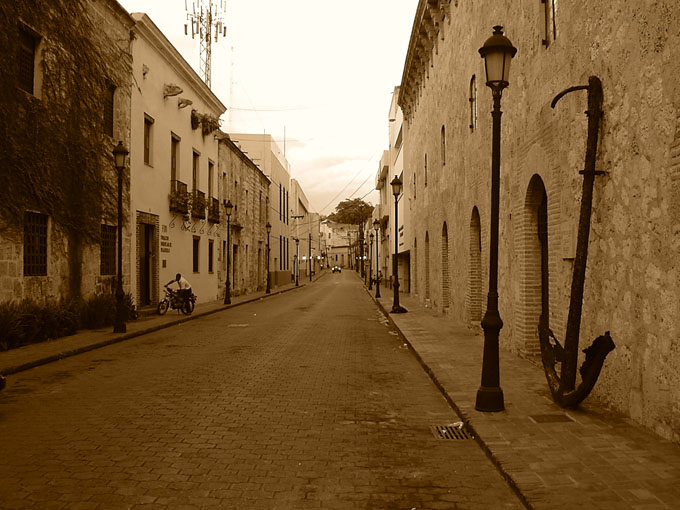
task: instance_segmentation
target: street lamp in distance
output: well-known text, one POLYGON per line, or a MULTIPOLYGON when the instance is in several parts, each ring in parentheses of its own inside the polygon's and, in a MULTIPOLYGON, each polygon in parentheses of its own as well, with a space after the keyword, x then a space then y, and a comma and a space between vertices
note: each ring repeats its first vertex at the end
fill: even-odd
POLYGON ((379 235, 380 223, 378 219, 374 219, 373 226, 375 231, 376 249, 376 291, 375 298, 381 298, 380 291, 380 281, 379 258, 379 247, 380 239, 379 235))
POLYGON ((266 290, 266 294, 271 294, 270 269, 270 235, 272 227, 268 221, 266 225, 267 239, 267 267, 266 290))
POLYGON ((296 251, 294 268, 295 274, 295 285, 299 287, 299 238, 295 237, 297 238, 294 238, 296 245, 296 251))
POLYGON ((226 254, 227 258, 226 260, 227 264, 226 269, 226 286, 225 293, 224 304, 231 304, 230 288, 231 284, 230 279, 230 254, 231 250, 230 241, 230 218, 233 210, 233 206, 229 199, 225 204, 225 208, 227 219, 227 239, 226 254))
POLYGON ((399 304, 399 288, 400 286, 398 276, 398 232, 398 201, 403 189, 403 183, 399 177, 395 176, 393 180, 391 181, 392 191, 395 201, 395 211, 394 220, 395 230, 394 234, 395 242, 394 247, 393 270, 393 279, 394 283, 393 288, 394 292, 391 313, 405 313, 408 311, 399 304))
POLYGON ((126 159, 129 153, 127 149, 120 140, 117 145, 113 150, 114 162, 118 173, 117 220, 117 275, 116 298, 116 314, 114 324, 114 333, 126 333, 126 326, 125 322, 127 313, 124 307, 124 301, 122 259, 122 238, 123 216, 123 176, 126 165, 126 159))
POLYGON ((509 73, 511 61, 517 51, 508 38, 503 35, 502 26, 494 26, 493 34, 478 51, 485 62, 486 85, 492 89, 493 103, 491 198, 489 268, 489 288, 486 311, 481 323, 484 333, 484 341, 481 384, 476 396, 475 409, 479 411, 495 412, 504 410, 504 396, 500 385, 499 362, 499 334, 503 325, 498 308, 498 252, 501 131, 501 98, 503 89, 509 85, 509 73))
POLYGON ((369 279, 368 290, 372 290, 372 272, 373 250, 373 243, 374 235, 372 231, 369 235, 369 241, 370 239, 369 246, 369 279))

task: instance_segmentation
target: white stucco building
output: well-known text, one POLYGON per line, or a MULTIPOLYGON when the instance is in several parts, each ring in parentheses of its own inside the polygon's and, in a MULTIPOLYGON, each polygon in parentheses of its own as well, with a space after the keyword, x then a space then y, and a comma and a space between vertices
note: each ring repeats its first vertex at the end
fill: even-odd
POLYGON ((154 306, 158 301, 161 287, 179 272, 188 279, 200 303, 218 298, 217 260, 220 255, 218 251, 226 234, 224 221, 220 222, 220 210, 217 175, 218 143, 214 135, 218 126, 217 120, 226 108, 160 31, 147 15, 134 12, 136 38, 132 42, 134 84, 132 88, 131 115, 130 182, 131 223, 135 240, 130 255, 132 293, 139 307, 154 306))

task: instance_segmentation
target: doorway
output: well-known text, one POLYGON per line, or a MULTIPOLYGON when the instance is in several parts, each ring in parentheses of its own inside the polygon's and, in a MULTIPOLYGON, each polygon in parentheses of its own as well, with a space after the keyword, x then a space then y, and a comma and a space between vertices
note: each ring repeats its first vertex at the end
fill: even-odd
POLYGON ((150 214, 138 212, 136 233, 137 241, 137 306, 142 307, 154 304, 157 300, 158 273, 156 253, 158 249, 158 241, 159 233, 158 216, 150 214))

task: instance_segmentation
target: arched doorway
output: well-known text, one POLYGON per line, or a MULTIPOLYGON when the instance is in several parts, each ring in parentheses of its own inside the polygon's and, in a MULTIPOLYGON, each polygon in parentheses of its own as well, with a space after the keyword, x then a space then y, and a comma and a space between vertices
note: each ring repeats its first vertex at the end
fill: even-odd
POLYGON ((426 232, 425 239, 425 255, 424 253, 425 261, 425 299, 428 300, 430 299, 430 267, 429 258, 430 260, 429 253, 429 234, 430 233, 426 232))
POLYGON ((419 261, 418 258, 417 242, 417 238, 414 238, 413 251, 414 251, 412 267, 413 272, 412 279, 412 290, 413 294, 417 294, 417 287, 418 289, 417 280, 417 265, 419 261))
POLYGON ((523 343, 521 348, 524 353, 530 355, 538 355, 540 351, 537 329, 541 313, 548 314, 549 304, 549 267, 548 244, 549 233, 547 193, 543 181, 539 175, 535 174, 531 179, 527 189, 523 212, 522 257, 520 295, 522 306, 520 307, 519 330, 523 343))
POLYGON ((481 223, 478 208, 474 206, 472 212, 469 231, 469 258, 468 281, 467 304, 468 315, 470 322, 476 323, 481 321, 482 301, 482 273, 481 254, 482 250, 481 239, 481 223))
POLYGON ((443 308, 448 308, 450 305, 450 284, 449 261, 448 231, 446 222, 443 223, 442 233, 441 260, 442 282, 442 304, 443 308))

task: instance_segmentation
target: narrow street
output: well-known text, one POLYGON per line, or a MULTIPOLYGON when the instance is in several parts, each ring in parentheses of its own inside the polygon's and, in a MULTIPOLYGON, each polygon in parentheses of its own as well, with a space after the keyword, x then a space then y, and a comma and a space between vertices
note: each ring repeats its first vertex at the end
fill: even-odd
POLYGON ((435 509, 522 508, 518 500, 473 440, 436 440, 430 426, 457 422, 457 417, 368 296, 354 273, 327 274, 314 285, 18 374, 0 398, 0 433, 6 439, 0 447, 0 507, 5 508, 246 508, 288 509, 315 508, 435 509))

